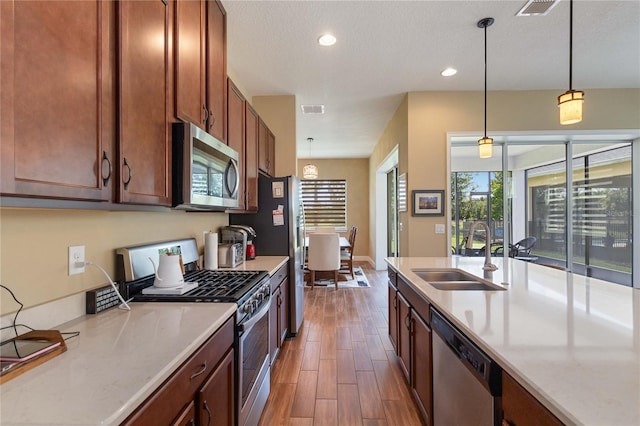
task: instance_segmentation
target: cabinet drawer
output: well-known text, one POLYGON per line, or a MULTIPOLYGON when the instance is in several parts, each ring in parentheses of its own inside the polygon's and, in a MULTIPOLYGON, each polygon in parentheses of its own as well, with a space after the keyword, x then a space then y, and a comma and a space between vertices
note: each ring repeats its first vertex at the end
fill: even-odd
POLYGON ((397 279, 397 289, 406 299, 409 303, 425 322, 426 324, 430 324, 430 304, 414 290, 406 280, 400 275, 397 279))
POLYGON ((188 403, 194 399, 197 392, 203 383, 233 344, 234 334, 234 318, 232 317, 205 343, 153 394, 122 424, 126 425, 143 424, 163 425, 168 423, 178 415, 188 403))
POLYGON ((272 291, 276 288, 287 278, 288 274, 288 262, 287 262, 276 271, 272 277, 271 275, 271 285, 272 291))
POLYGON ((394 270, 390 268, 388 268, 388 282, 395 288, 397 288, 397 272, 394 270))

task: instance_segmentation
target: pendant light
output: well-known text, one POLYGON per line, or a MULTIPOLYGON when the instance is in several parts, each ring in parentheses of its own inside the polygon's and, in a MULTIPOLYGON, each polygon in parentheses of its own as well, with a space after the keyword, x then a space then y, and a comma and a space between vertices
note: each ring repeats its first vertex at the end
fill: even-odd
POLYGON ((565 125, 577 123, 582 121, 582 110, 584 99, 584 92, 573 90, 572 81, 572 48, 573 16, 573 0, 570 0, 570 14, 569 37, 569 90, 558 97, 558 104, 560 115, 560 124, 565 125))
POLYGON ((486 29, 494 23, 494 19, 490 17, 478 21, 477 26, 484 29, 484 137, 478 140, 479 156, 481 158, 488 158, 492 157, 492 151, 493 139, 488 137, 487 136, 487 33, 486 29))
MULTIPOLYGON (((306 179, 317 179, 318 177, 318 173, 319 171, 317 166, 313 164, 309 163, 310 164, 306 164, 303 168, 303 178, 306 179)), ((311 154, 311 143, 312 143, 314 139, 312 138, 306 138, 309 143, 309 158, 311 154)))

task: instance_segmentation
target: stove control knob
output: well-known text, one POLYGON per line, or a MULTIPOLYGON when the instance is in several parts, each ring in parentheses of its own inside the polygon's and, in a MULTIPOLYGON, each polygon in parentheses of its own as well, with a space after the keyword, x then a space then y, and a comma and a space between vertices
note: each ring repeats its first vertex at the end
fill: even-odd
POLYGON ((242 312, 246 314, 250 314, 252 312, 251 308, 251 304, 249 303, 245 303, 242 307, 242 312))

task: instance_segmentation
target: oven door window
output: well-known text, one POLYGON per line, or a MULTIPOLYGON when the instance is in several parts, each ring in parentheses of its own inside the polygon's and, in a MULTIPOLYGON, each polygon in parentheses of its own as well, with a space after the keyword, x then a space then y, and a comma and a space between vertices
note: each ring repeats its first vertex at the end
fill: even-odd
POLYGON ((241 338, 241 354, 242 358, 241 362, 242 374, 242 407, 244 405, 266 359, 268 359, 268 315, 264 315, 250 330, 245 331, 241 338))

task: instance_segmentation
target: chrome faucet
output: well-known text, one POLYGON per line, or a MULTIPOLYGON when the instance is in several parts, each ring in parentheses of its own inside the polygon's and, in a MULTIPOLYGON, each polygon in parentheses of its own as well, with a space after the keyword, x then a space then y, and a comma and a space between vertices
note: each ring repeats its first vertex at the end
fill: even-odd
POLYGON ((490 243, 491 239, 490 230, 488 224, 482 221, 474 221, 470 227, 469 232, 467 238, 466 249, 472 249, 473 245, 473 237, 475 229, 479 224, 484 228, 486 237, 485 252, 485 263, 482 269, 485 271, 494 271, 498 269, 498 267, 491 263, 491 250, 490 243))

